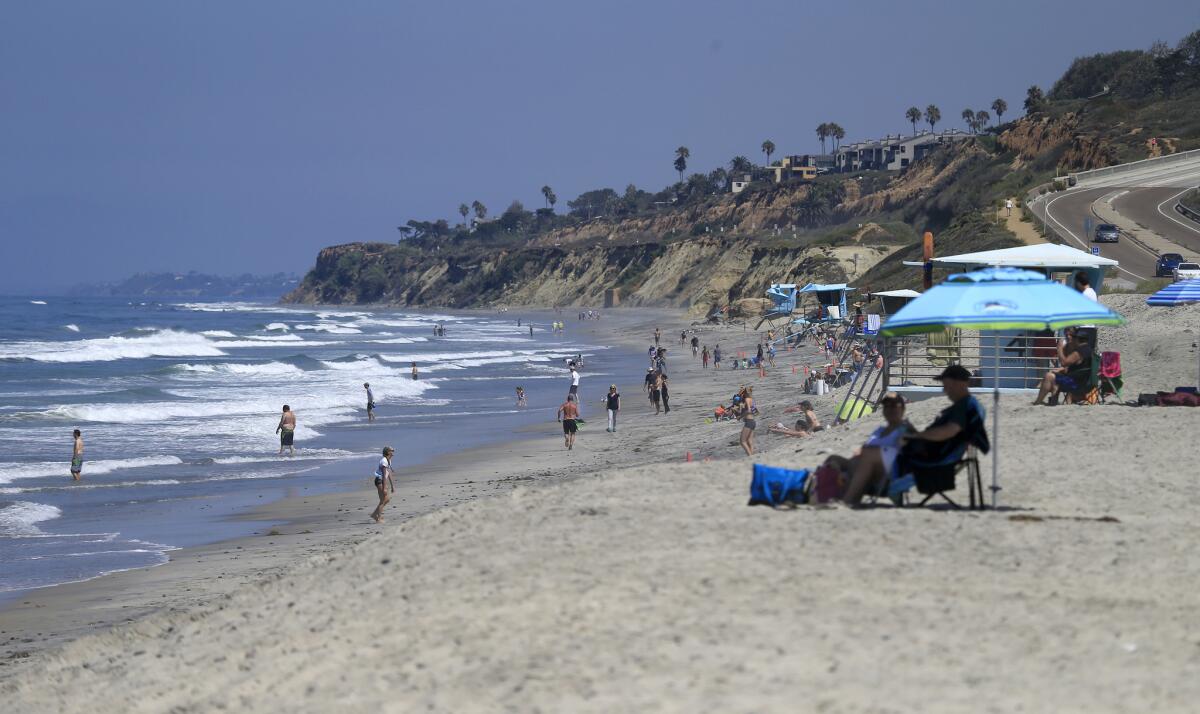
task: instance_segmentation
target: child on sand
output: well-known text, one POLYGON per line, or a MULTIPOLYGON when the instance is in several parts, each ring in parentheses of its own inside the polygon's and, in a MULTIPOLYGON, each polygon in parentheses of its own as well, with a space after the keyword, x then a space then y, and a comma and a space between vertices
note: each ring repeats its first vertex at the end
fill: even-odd
POLYGON ((522 386, 516 386, 516 406, 519 408, 523 408, 527 406, 527 401, 525 392, 522 386))

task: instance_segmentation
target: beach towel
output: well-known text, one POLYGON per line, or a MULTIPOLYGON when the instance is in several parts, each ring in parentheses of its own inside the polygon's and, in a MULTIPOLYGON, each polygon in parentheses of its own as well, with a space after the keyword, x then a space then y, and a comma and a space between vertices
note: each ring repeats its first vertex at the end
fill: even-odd
POLYGON ((868 314, 866 317, 866 332, 873 335, 879 331, 881 324, 881 316, 877 314, 868 314))
POLYGON ((805 483, 809 475, 808 469, 793 470, 759 464, 754 464, 748 505, 764 505, 777 506, 786 502, 803 504, 805 483))

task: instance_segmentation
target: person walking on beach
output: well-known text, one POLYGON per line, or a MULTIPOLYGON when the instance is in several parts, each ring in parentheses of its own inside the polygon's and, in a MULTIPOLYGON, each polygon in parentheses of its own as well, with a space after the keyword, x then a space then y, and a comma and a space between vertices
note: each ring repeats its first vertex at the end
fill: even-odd
POLYGON ((368 382, 363 384, 365 391, 366 389, 367 403, 367 413, 369 422, 375 421, 374 408, 375 410, 375 403, 373 393, 368 382))
POLYGON ((747 456, 752 456, 754 449, 753 439, 756 423, 754 408, 753 387, 745 387, 741 394, 742 400, 738 405, 739 410, 738 415, 744 423, 740 434, 739 441, 747 456))
POLYGON ((702 350, 701 354, 702 368, 707 369, 708 367, 710 355, 706 344, 702 350))
POLYGON ((608 423, 607 431, 611 433, 616 433, 617 417, 617 413, 620 408, 620 395, 615 384, 610 386, 609 390, 606 396, 606 404, 608 423))
POLYGON ((419 380, 419 374, 417 364, 415 361, 411 363, 411 377, 413 381, 419 380))
POLYGON ((580 376, 573 362, 570 367, 571 384, 569 388, 569 395, 573 395, 577 397, 580 381, 580 376))
POLYGON ((73 430, 73 451, 71 461, 70 472, 73 480, 77 481, 81 480, 84 449, 84 443, 79 429, 73 430))
POLYGON ((722 356, 721 349, 718 343, 714 348, 713 353, 713 361, 714 369, 719 369, 720 367, 722 356))
POLYGON ((528 326, 529 332, 530 337, 533 337, 534 329, 533 325, 531 322, 528 326))
POLYGON ((668 377, 666 373, 660 373, 659 385, 661 397, 665 413, 670 413, 668 377))
POLYGON ((693 356, 695 358, 697 357, 699 352, 700 342, 698 336, 693 335, 691 339, 691 344, 693 356))
POLYGON ((661 329, 656 326, 654 333, 655 344, 657 347, 660 343, 661 337, 661 329))
POLYGON ((568 450, 572 450, 578 429, 577 420, 579 415, 575 394, 568 394, 566 401, 558 408, 557 417, 562 424, 565 445, 568 450))
POLYGON ((280 444, 279 455, 283 455, 284 446, 289 449, 289 456, 294 456, 294 433, 296 426, 296 419, 294 413, 290 409, 289 405, 284 404, 282 408, 282 415, 276 430, 280 435, 280 444))
POLYGON ((516 386, 516 406, 519 408, 523 408, 527 406, 527 401, 525 392, 522 386, 516 386))
POLYGON ((381 458, 374 473, 374 484, 376 488, 379 500, 377 507, 369 516, 377 523, 383 523, 383 509, 390 500, 390 495, 395 492, 391 461, 394 451, 390 446, 383 449, 381 458))

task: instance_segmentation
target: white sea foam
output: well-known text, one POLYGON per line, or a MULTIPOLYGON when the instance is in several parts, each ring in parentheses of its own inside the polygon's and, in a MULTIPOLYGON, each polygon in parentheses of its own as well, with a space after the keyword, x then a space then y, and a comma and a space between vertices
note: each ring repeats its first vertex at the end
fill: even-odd
POLYGON ((286 331, 291 328, 286 324, 281 322, 273 322, 265 325, 264 329, 270 331, 286 331))
MULTIPOLYGON (((65 460, 56 462, 0 462, 0 483, 9 483, 16 479, 58 476, 66 476, 70 462, 65 460)), ((88 475, 108 474, 118 470, 156 466, 177 465, 183 463, 178 457, 162 455, 163 456, 148 456, 125 459, 84 461, 84 473, 88 475)))
POLYGON ((251 376, 298 376, 304 374, 304 370, 292 364, 277 362, 258 364, 240 363, 184 364, 175 365, 172 369, 186 373, 209 374, 229 374, 251 376))
POLYGON ((47 305, 47 301, 37 300, 32 300, 31 299, 30 304, 35 305, 47 305))
POLYGON ((237 336, 231 332, 224 330, 210 330, 208 331, 203 331, 202 334, 208 337, 227 338, 236 338, 237 336))
POLYGON ((80 329, 77 325, 73 324, 64 325, 64 329, 74 332, 79 333, 80 329))
POLYGON ((42 533, 36 524, 57 518, 61 516, 61 510, 55 506, 26 501, 16 501, 0 509, 0 535, 9 536, 25 536, 38 535, 42 533))
POLYGON ((330 334, 361 334, 362 330, 350 325, 346 325, 335 323, 317 323, 313 324, 298 324, 294 326, 294 330, 307 331, 322 332, 330 334))
POLYGON ((203 335, 177 330, 157 330, 146 334, 130 337, 116 336, 60 342, 13 342, 0 344, 0 359, 20 360, 25 359, 42 362, 71 363, 155 357, 222 356, 227 354, 203 335))

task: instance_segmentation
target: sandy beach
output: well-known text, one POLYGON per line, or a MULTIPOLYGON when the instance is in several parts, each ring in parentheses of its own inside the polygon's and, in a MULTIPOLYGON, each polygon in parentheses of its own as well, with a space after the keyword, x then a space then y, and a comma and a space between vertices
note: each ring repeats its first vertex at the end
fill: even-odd
MULTIPOLYGON (((456 456, 400 476, 399 504, 382 527, 365 526, 369 492, 288 499, 250 517, 286 524, 260 536, 185 552, 170 565, 39 593, 0 614, 9 665, 0 690, 14 711, 326 711, 353 707, 445 711, 1188 711, 1199 691, 1200 633, 1191 622, 1200 560, 1189 547, 1199 533, 1188 501, 1193 473, 1189 435, 1200 432, 1200 410, 1115 406, 1044 408, 1005 398, 1001 404, 1001 509, 981 513, 935 508, 801 509, 786 511, 746 507, 751 460, 740 453, 736 423, 706 423, 704 418, 742 383, 752 384, 761 410, 757 462, 812 468, 829 453, 850 454, 879 422, 872 417, 804 439, 767 435, 765 428, 802 397, 789 365, 809 362, 804 351, 783 355, 764 378, 752 372, 703 370, 689 356, 671 355, 672 413, 656 417, 631 374, 620 382, 624 399, 619 433, 605 434, 599 400, 606 385, 583 382, 585 425, 575 450, 567 453, 551 419, 528 438, 456 456)), ((1102 347, 1122 351, 1128 397, 1195 381, 1200 308, 1146 309, 1143 295, 1116 295, 1104 300, 1131 320, 1126 327, 1103 331, 1102 347)), ((630 321, 613 339, 643 352, 657 318, 630 321)), ((729 354, 755 340, 738 327, 701 332, 729 354)), ((909 418, 922 427, 945 405, 940 397, 910 406, 909 418)), ((690 319, 660 322, 669 348, 690 319)), ((831 416, 838 393, 815 399, 821 417, 831 416)))

